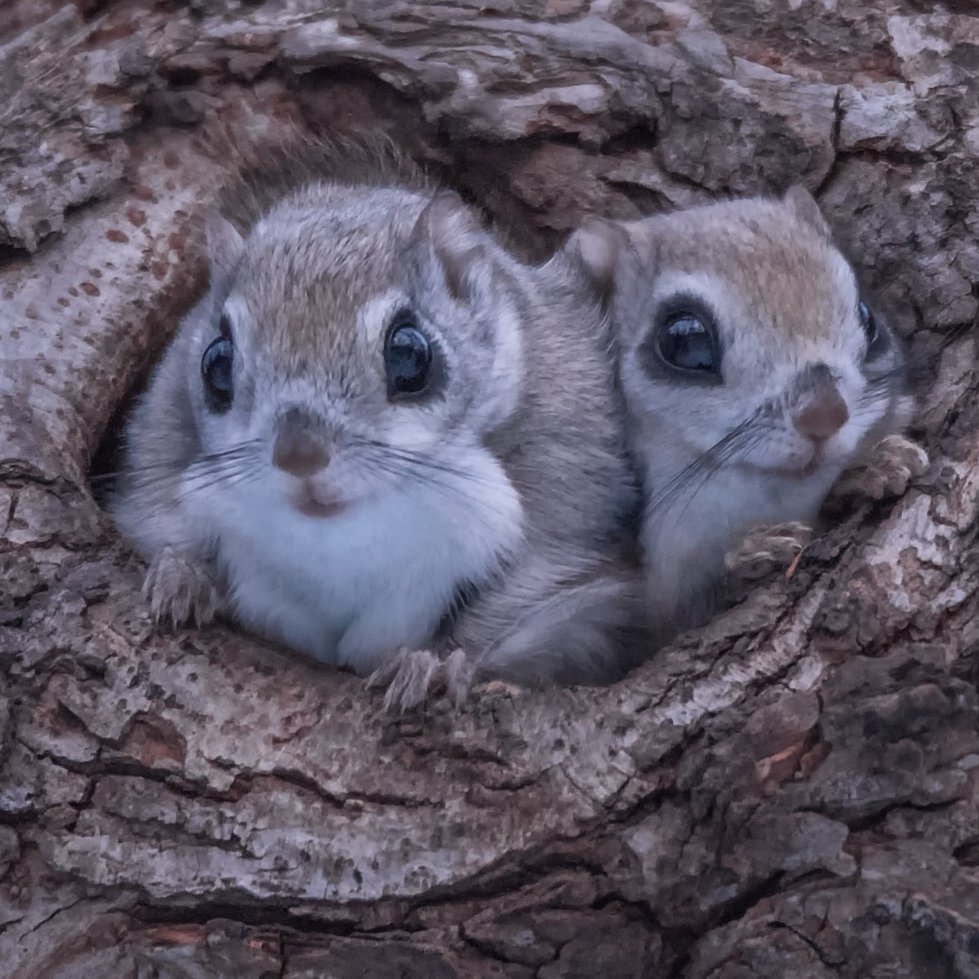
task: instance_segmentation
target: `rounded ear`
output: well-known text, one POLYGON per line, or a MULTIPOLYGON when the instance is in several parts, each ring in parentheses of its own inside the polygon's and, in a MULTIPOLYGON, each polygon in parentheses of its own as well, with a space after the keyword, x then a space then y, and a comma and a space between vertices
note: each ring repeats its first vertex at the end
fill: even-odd
POLYGON ((801 185, 794 185, 788 189, 783 197, 783 201, 795 215, 798 218, 811 226, 826 239, 832 239, 832 231, 822 214, 818 204, 809 191, 801 185))
POLYGON ((564 246, 563 252, 577 260, 597 288, 603 293, 607 293, 614 283, 616 267, 620 258, 628 243, 628 237, 621 225, 609 220, 589 216, 583 223, 579 229, 574 232, 564 246))
POLYGON ((244 249, 244 239, 235 227, 225 218, 217 212, 210 212, 205 218, 205 237, 208 257, 210 263, 212 279, 223 279, 232 275, 244 249))
POLYGON ((476 279, 475 272, 482 265, 486 240, 477 214, 463 202, 459 195, 451 191, 441 191, 435 195, 418 217, 412 235, 413 239, 425 249, 430 249, 440 267, 449 293, 457 302, 471 301, 476 279))

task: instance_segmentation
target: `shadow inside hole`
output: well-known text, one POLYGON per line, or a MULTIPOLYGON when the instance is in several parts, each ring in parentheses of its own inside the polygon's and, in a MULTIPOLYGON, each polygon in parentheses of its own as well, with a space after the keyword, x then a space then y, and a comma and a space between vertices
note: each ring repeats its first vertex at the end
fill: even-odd
POLYGON ((106 426, 89 466, 88 485, 96 504, 103 509, 107 509, 118 486, 125 459, 125 428, 137 399, 145 389, 156 361, 138 371, 126 394, 117 406, 106 426))
POLYGON ((108 509, 125 468, 125 443, 126 429, 135 406, 149 384, 157 365, 177 335, 184 319, 208 288, 208 275, 205 257, 202 252, 186 263, 192 271, 187 290, 174 297, 173 307, 157 311, 148 317, 143 327, 149 338, 148 342, 133 355, 131 360, 118 364, 118 370, 128 379, 125 388, 106 423, 89 463, 87 485, 92 496, 99 508, 108 509), (164 331, 160 329, 161 322, 168 325, 164 331))
MULTIPOLYGON (((119 364, 119 369, 128 376, 128 384, 105 425, 88 467, 88 488, 97 505, 107 510, 123 475, 125 466, 126 430, 134 408, 149 384, 157 365, 176 336, 186 315, 200 299, 207 287, 206 265, 202 257, 192 261, 197 267, 192 288, 174 306, 172 312, 163 310, 163 319, 174 324, 162 341, 155 339, 156 326, 148 320, 146 328, 153 332, 154 338, 130 363, 119 364)), ((153 320, 159 322, 159 315, 154 315, 153 320)))

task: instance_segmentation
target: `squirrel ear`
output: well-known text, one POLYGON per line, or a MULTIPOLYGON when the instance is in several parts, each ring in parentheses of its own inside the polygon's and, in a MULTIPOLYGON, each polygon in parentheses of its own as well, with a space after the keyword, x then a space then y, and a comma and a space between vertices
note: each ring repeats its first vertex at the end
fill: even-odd
POLYGON ((794 185, 788 189, 783 197, 783 201, 795 215, 799 219, 811 226, 826 239, 832 239, 832 231, 822 214, 818 204, 810 192, 801 185, 794 185))
POLYGON ((595 286, 604 293, 609 291, 614 280, 616 265, 628 242, 627 234, 621 226, 611 221, 594 217, 588 217, 566 242, 563 251, 580 263, 595 286))
POLYGON ((244 245, 244 239, 235 227, 225 218, 216 212, 210 212, 205 219, 205 235, 207 251, 211 268, 212 279, 227 277, 231 275, 241 255, 244 245))
POLYGON ((477 216, 454 191, 440 191, 426 206, 417 220, 412 237, 429 245, 441 269, 449 292, 456 301, 465 302, 471 300, 475 278, 474 274, 483 257, 485 239, 477 216))

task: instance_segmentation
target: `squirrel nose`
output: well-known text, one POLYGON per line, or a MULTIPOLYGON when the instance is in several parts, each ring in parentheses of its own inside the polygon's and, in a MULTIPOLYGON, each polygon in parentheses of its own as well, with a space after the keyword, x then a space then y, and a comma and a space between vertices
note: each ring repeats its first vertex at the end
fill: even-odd
POLYGON ((308 477, 324 469, 330 463, 330 455, 322 440, 316 437, 300 419, 290 413, 284 418, 276 435, 273 447, 272 460, 274 466, 292 475, 299 477, 308 477))
POLYGON ((828 368, 823 365, 817 365, 808 372, 804 392, 792 417, 793 423, 799 433, 816 442, 824 441, 838 432, 849 419, 849 411, 828 368))

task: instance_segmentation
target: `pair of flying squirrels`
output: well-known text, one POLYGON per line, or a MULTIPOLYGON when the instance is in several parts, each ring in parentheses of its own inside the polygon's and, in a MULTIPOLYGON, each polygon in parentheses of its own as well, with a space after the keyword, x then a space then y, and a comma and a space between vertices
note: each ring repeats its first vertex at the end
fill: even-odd
POLYGON ((928 464, 923 449, 900 436, 912 409, 897 339, 869 309, 812 196, 797 186, 780 199, 733 200, 623 223, 591 219, 543 266, 521 263, 460 198, 388 165, 369 178, 361 161, 347 176, 319 175, 307 164, 285 167, 292 181, 251 179, 207 222, 210 288, 185 319, 128 423, 125 468, 111 507, 119 526, 150 563, 144 590, 157 619, 202 624, 225 612, 247 629, 385 684, 387 704, 407 708, 424 699, 438 676, 458 700, 476 676, 539 684, 613 681, 681 630, 704 621, 718 605, 727 575, 797 551, 824 498, 843 476, 875 494, 900 491, 928 464))

